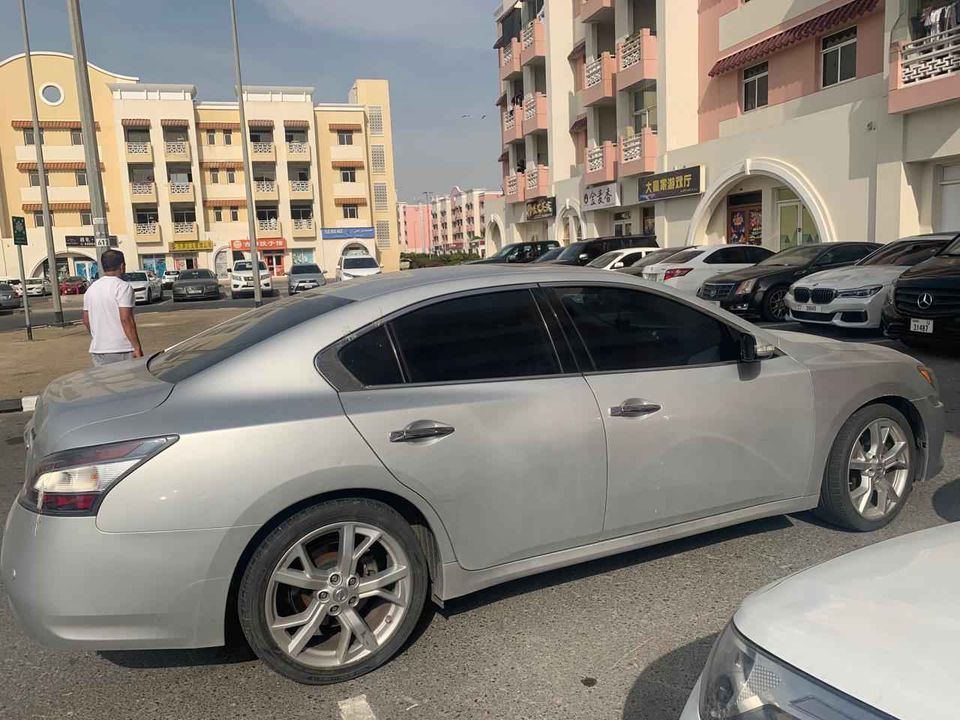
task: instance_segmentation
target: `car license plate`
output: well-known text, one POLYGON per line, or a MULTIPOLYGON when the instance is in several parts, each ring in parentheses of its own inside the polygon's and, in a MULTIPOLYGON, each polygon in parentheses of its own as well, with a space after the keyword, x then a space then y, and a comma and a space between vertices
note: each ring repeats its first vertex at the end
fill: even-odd
POLYGON ((801 305, 799 309, 801 312, 815 313, 819 314, 824 312, 822 306, 814 305, 801 305))
POLYGON ((932 334, 934 331, 934 325, 933 320, 919 319, 911 319, 910 324, 910 328, 911 332, 927 334, 932 334))
POLYGON ((191 287, 187 288, 187 293, 190 294, 201 294, 202 290, 202 288, 196 287, 191 287))

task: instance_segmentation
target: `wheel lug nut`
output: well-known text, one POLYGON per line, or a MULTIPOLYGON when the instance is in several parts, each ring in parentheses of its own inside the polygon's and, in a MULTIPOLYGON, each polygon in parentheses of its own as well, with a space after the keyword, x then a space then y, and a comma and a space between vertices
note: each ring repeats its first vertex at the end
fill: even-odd
POLYGON ((358 598, 356 596, 349 598, 348 604, 351 606, 356 606, 358 602, 358 598))
POLYGON ((331 575, 329 579, 331 584, 335 585, 339 584, 341 580, 341 576, 339 574, 335 573, 331 575))
POLYGON ((332 615, 337 615, 340 611, 340 606, 336 605, 334 605, 329 609, 329 613, 332 615))
POLYGON ((353 587, 357 586, 358 584, 358 579, 355 577, 350 577, 348 580, 348 586, 353 587))
POLYGON ((329 592, 325 591, 321 591, 318 595, 321 601, 325 601, 330 598, 329 597, 329 592))

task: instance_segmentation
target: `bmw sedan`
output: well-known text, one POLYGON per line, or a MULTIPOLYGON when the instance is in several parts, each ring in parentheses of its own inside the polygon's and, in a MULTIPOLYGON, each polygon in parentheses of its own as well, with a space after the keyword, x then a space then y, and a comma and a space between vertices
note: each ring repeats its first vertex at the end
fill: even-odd
POLYGON ((764 588, 747 599, 715 645, 703 673, 682 714, 682 720, 924 720, 956 717, 957 648, 960 643, 960 625, 956 613, 960 598, 960 524, 955 523, 879 543, 832 560, 764 588), (909 659, 892 663, 892 658, 909 659))
POLYGON ((222 645, 230 618, 237 618, 252 648, 272 669, 298 682, 320 684, 353 679, 383 664, 403 647, 429 598, 439 603, 509 580, 766 516, 812 509, 840 527, 862 531, 883 527, 902 510, 915 483, 940 472, 944 413, 932 371, 892 349, 763 330, 693 297, 619 273, 564 267, 462 267, 405 272, 363 282, 327 286, 240 316, 152 357, 70 375, 47 386, 26 431, 26 477, 3 534, 0 578, 22 623, 34 637, 56 646, 97 649, 191 648, 222 645))

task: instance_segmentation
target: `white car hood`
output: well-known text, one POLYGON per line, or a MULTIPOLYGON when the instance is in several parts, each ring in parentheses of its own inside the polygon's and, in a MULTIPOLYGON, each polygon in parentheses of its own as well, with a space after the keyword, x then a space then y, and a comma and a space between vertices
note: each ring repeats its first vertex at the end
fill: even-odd
POLYGON ((750 640, 773 655, 829 685, 900 720, 926 720, 958 716, 954 689, 960 673, 960 611, 960 522, 870 546, 789 577, 748 597, 734 618, 735 625, 750 640))
POLYGON ((852 289, 880 285, 886 287, 890 285, 909 268, 899 266, 856 266, 833 269, 812 274, 795 283, 796 286, 811 288, 819 287, 839 290, 846 289, 852 289))
POLYGON ((383 271, 379 268, 361 268, 359 269, 342 269, 341 274, 350 275, 354 277, 365 277, 379 274, 383 271))
POLYGON ((143 290, 147 289, 149 284, 148 281, 127 281, 130 286, 136 291, 143 290))

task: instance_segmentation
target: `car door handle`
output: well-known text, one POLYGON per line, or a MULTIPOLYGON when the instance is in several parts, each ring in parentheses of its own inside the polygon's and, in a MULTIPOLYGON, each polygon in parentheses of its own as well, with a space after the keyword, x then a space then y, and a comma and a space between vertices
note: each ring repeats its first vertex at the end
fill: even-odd
POLYGON ((402 430, 394 431, 390 433, 390 443, 406 443, 417 442, 446 437, 454 433, 456 428, 433 421, 417 421, 412 423, 402 430))
POLYGON ((609 412, 611 417, 618 417, 629 418, 646 416, 660 411, 663 408, 658 404, 639 399, 630 399, 623 402, 620 406, 612 407, 609 412))

